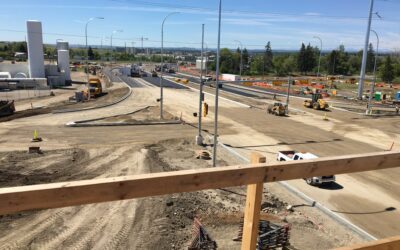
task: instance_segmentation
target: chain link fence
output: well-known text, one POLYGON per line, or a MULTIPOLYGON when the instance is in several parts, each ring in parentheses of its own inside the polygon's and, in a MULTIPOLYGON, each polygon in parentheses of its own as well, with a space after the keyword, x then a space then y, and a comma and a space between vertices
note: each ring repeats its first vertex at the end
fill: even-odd
POLYGON ((51 92, 51 88, 47 86, 25 87, 14 89, 12 88, 15 88, 15 83, 14 85, 8 84, 8 87, 3 85, 1 90, 0 88, 0 100, 15 100, 15 101, 27 99, 31 99, 41 97, 50 96, 51 92))

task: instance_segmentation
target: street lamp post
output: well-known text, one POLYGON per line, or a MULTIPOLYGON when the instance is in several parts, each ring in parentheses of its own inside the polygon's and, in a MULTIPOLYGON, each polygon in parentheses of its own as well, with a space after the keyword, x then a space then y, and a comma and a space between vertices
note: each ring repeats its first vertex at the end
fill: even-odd
POLYGON ((204 51, 204 24, 202 24, 202 37, 201 54, 200 81, 200 86, 199 101, 198 128, 198 134, 196 137, 196 144, 199 145, 203 145, 203 138, 201 134, 202 116, 202 103, 204 99, 203 90, 203 67, 204 59, 203 55, 204 51))
POLYGON ((320 41, 320 51, 318 65, 318 70, 317 77, 321 76, 320 75, 320 67, 322 52, 322 39, 320 37, 316 36, 313 37, 317 39, 320 41))
POLYGON ((110 57, 110 63, 112 67, 113 53, 113 36, 114 34, 119 32, 123 32, 123 30, 114 30, 111 35, 110 42, 110 47, 111 51, 110 55, 111 59, 110 57))
POLYGON ((240 45, 240 81, 242 76, 243 60, 242 62, 243 56, 243 47, 242 43, 238 40, 235 40, 236 43, 237 41, 240 45))
POLYGON ((214 128, 213 149, 213 167, 216 167, 217 154, 218 134, 218 105, 219 85, 219 79, 220 59, 220 46, 221 26, 221 18, 222 0, 219 0, 219 8, 218 29, 218 36, 216 62, 216 78, 215 95, 215 99, 214 124, 214 128))
POLYGON ((379 51, 379 37, 376 31, 372 30, 371 30, 375 35, 377 39, 376 52, 374 60, 374 71, 373 69, 374 76, 373 83, 372 81, 370 92, 368 103, 368 107, 366 111, 366 114, 370 113, 372 110, 371 106, 373 94, 374 92, 376 80, 376 69, 377 59, 379 51))
POLYGON ((160 119, 163 119, 163 36, 164 32, 163 30, 166 19, 172 15, 180 13, 178 12, 171 12, 173 13, 169 13, 164 19, 162 23, 161 30, 161 66, 160 83, 160 119))
MULTIPOLYGON (((97 19, 102 20, 105 18, 101 17, 91 17, 93 18, 89 18, 85 25, 85 41, 86 59, 86 68, 87 84, 89 84, 89 75, 88 62, 89 58, 88 43, 88 34, 87 36, 88 30, 88 24, 94 20, 97 19)), ((87 85, 88 89, 88 101, 90 98, 89 85, 87 85)))
POLYGON ((364 47, 363 51, 362 62, 360 73, 360 78, 358 88, 357 98, 360 99, 362 99, 363 90, 363 86, 365 77, 366 66, 367 60, 368 48, 370 33, 372 17, 373 12, 374 0, 370 0, 370 7, 369 12, 368 25, 366 34, 364 47))

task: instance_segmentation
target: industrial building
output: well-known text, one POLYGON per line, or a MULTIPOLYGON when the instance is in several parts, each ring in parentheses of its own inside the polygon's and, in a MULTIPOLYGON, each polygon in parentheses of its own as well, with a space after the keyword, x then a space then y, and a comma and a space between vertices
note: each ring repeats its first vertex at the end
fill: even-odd
MULTIPOLYGON (((49 86, 51 87, 71 85, 69 51, 69 45, 67 41, 57 40, 57 65, 45 64, 44 58, 42 24, 40 21, 32 20, 27 20, 27 40, 28 56, 27 54, 28 63, 22 63, 12 64, 5 62, 0 63, 0 88, 6 89, 29 88, 42 87, 49 86)), ((18 55, 18 58, 24 58, 24 55, 18 55)))

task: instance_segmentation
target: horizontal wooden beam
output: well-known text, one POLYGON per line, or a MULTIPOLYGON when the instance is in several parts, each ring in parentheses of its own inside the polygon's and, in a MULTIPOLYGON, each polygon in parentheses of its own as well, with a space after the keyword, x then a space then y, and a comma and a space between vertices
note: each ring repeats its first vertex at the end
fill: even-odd
POLYGON ((280 181, 318 176, 349 173, 390 168, 400 166, 400 152, 380 152, 366 154, 321 158, 313 160, 307 160, 275 163, 270 165, 262 164, 224 167, 168 172, 88 180, 6 188, 0 189, 0 214, 7 214, 26 210, 54 208, 135 198, 211 189, 245 185, 263 182, 271 182, 280 181))
POLYGON ((395 237, 391 237, 374 241, 365 243, 363 243, 347 247, 342 247, 335 250, 396 250, 400 249, 400 236, 393 236, 395 237))

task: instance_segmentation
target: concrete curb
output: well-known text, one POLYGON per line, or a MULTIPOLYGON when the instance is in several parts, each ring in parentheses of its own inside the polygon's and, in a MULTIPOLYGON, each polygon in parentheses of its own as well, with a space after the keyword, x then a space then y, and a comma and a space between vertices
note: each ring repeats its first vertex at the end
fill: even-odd
MULTIPOLYGON (((367 232, 343 217, 333 212, 328 208, 305 194, 284 181, 278 182, 278 183, 290 192, 305 201, 309 203, 309 205, 318 209, 325 214, 331 218, 335 221, 344 226, 358 235, 362 238, 366 240, 377 240, 377 238, 367 232)), ((250 162, 248 159, 241 155, 233 149, 220 142, 218 142, 219 145, 230 153, 232 154, 246 163, 250 162)))
POLYGON ((182 124, 182 121, 169 121, 163 122, 159 121, 161 122, 145 122, 141 123, 133 122, 110 123, 80 123, 70 122, 66 124, 65 125, 69 127, 93 127, 112 126, 133 126, 152 125, 171 125, 182 124))
POLYGON ((106 116, 97 118, 89 119, 86 120, 72 121, 73 123, 77 124, 89 122, 96 121, 109 118, 113 118, 119 116, 126 115, 130 115, 141 111, 145 109, 151 107, 155 107, 153 106, 146 106, 144 107, 139 109, 131 112, 119 114, 114 115, 110 116, 106 116))
POLYGON ((128 86, 129 90, 129 92, 125 95, 119 99, 111 103, 107 104, 99 105, 100 106, 91 107, 76 109, 55 110, 52 113, 54 114, 67 113, 83 111, 92 110, 107 107, 112 106, 121 102, 125 100, 132 95, 133 92, 131 88, 128 86))

